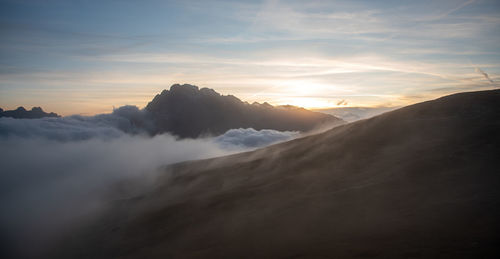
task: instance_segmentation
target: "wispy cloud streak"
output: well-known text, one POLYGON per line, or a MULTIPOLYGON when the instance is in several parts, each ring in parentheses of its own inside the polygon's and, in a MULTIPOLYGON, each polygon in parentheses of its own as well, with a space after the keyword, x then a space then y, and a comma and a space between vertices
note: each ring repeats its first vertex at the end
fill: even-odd
POLYGON ((489 75, 478 67, 477 68, 476 66, 475 71, 478 73, 482 74, 486 80, 487 80, 491 83, 493 84, 494 82, 489 76, 489 75))

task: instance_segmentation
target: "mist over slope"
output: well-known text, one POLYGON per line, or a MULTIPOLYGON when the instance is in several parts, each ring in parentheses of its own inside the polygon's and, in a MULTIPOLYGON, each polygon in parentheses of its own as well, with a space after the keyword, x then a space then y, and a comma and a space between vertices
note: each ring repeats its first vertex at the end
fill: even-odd
POLYGON ((108 204, 106 216, 67 237, 66 242, 54 252, 58 257, 111 258, 374 258, 428 257, 459 258, 498 257, 500 241, 500 178, 498 164, 500 149, 500 90, 457 94, 410 106, 369 119, 337 127, 324 133, 294 140, 251 152, 213 159, 182 163, 166 167, 161 180, 156 188, 132 198, 119 200, 108 204))
POLYGON ((147 112, 134 106, 123 106, 108 114, 101 114, 93 116, 78 116, 34 118, 30 119, 0 118, 0 212, 0 258, 37 258, 39 253, 47 247, 62 234, 78 226, 79 222, 89 220, 97 216, 109 201, 135 195, 153 187, 159 170, 164 165, 183 161, 208 158, 252 150, 275 143, 292 139, 300 136, 299 132, 293 131, 260 130, 239 128, 230 130, 216 137, 207 136, 195 139, 182 139, 167 133, 151 135, 153 124, 147 112))
POLYGON ((298 131, 305 132, 329 124, 342 124, 342 120, 330 115, 309 111, 305 109, 291 106, 275 107, 266 103, 262 104, 257 103, 251 104, 245 103, 231 95, 223 96, 211 89, 205 88, 200 89, 196 86, 186 84, 182 85, 176 84, 171 86, 170 90, 165 90, 154 98, 145 108, 152 116, 155 123, 157 132, 168 132, 178 136, 195 138, 203 134, 218 135, 235 128, 271 129, 281 131, 298 131))

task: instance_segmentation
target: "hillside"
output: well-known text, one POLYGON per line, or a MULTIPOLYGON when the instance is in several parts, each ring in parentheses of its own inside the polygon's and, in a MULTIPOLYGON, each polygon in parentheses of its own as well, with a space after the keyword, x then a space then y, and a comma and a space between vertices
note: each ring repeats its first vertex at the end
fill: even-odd
POLYGON ((324 133, 299 139, 251 152, 213 159, 182 163, 167 167, 162 178, 154 189, 140 196, 111 202, 106 215, 87 228, 68 237, 63 249, 57 250, 59 257, 112 258, 410 258, 419 257, 462 258, 499 257, 500 177, 498 166, 500 147, 500 90, 457 94, 403 108, 369 119, 340 126, 324 133))
POLYGON ((231 129, 237 128, 272 129, 282 131, 306 131, 326 125, 343 123, 342 120, 330 115, 309 111, 305 109, 296 107, 275 107, 266 103, 262 104, 256 103, 252 104, 246 103, 231 95, 223 96, 211 89, 205 88, 200 89, 196 86, 186 84, 182 85, 176 84, 171 86, 170 90, 165 90, 160 94, 156 95, 152 101, 144 109, 151 114, 156 126, 156 133, 169 132, 181 137, 189 137, 194 138, 205 134, 219 135, 231 129))

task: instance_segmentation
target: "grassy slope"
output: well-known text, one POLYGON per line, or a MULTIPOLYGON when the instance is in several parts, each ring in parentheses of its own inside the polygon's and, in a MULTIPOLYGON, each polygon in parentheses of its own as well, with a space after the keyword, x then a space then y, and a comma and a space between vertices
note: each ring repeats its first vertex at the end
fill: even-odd
POLYGON ((500 206, 500 172, 498 165, 500 150, 500 90, 458 94, 407 107, 367 120, 340 126, 324 133, 276 145, 252 152, 214 159, 183 163, 167 167, 163 178, 155 189, 143 196, 114 202, 110 207, 107 216, 75 237, 63 254, 68 253, 85 257, 144 258, 158 257, 189 258, 284 258, 447 257, 476 257, 480 255, 498 255, 500 206))

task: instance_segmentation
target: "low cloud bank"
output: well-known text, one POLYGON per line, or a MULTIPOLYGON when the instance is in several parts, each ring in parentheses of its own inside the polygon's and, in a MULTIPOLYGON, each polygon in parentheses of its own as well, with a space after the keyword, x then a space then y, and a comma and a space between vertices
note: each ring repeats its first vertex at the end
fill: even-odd
POLYGON ((278 142, 288 140, 298 136, 297 132, 281 132, 273 130, 233 129, 220 136, 197 139, 180 139, 168 134, 151 136, 147 133, 148 121, 137 107, 122 107, 109 114, 104 114, 90 117, 74 116, 58 118, 24 119, 0 118, 0 211, 0 229, 4 239, 12 244, 11 249, 21 248, 27 242, 39 244, 39 248, 33 247, 33 252, 45 248, 63 233, 69 231, 82 220, 98 213, 102 205, 115 199, 127 198, 152 185, 159 173, 157 169, 164 165, 183 161, 214 157, 257 148, 278 142), (123 182, 134 182, 133 188, 121 188, 123 182))
POLYGON ((348 122, 353 122, 358 120, 365 119, 376 116, 383 113, 400 108, 398 107, 340 107, 336 108, 322 109, 317 109, 316 111, 332 115, 342 119, 348 122))
POLYGON ((94 116, 83 116, 75 115, 66 117, 54 118, 26 119, 0 118, 0 137, 39 138, 61 141, 78 141, 96 138, 107 140, 117 138, 127 134, 148 134, 148 129, 152 129, 153 125, 146 112, 134 106, 124 106, 114 110, 112 114, 102 114, 94 116))
POLYGON ((215 142, 219 144, 221 147, 229 149, 240 148, 255 148, 259 147, 264 146, 278 142, 286 141, 298 136, 299 134, 298 132, 286 131, 283 132, 274 130, 262 130, 258 131, 252 128, 246 129, 239 128, 241 129, 232 129, 228 131, 224 134, 220 136, 215 138, 215 142))
POLYGON ((78 221, 97 212, 102 204, 111 200, 125 198, 143 187, 153 183, 159 167, 163 165, 193 159, 202 159, 231 153, 221 149, 211 141, 203 140, 185 140, 179 141, 167 134, 154 137, 124 135, 110 140, 96 138, 83 141, 60 142, 52 140, 32 138, 27 139, 11 138, 1 140, 0 187, 0 228, 14 243, 31 242, 36 245, 51 239, 70 228, 78 221), (113 190, 119 187, 121 182, 135 181, 133 188, 114 193, 113 190))

